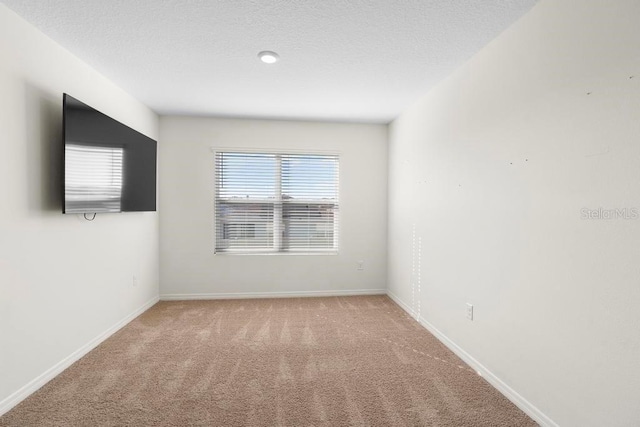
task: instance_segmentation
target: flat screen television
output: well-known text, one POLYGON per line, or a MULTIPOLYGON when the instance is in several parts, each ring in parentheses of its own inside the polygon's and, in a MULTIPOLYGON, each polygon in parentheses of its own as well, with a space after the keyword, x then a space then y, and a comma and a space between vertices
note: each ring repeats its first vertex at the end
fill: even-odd
POLYGON ((63 138, 64 144, 63 213, 78 213, 85 214, 111 212, 156 211, 156 176, 157 142, 89 106, 67 94, 63 94, 63 138))

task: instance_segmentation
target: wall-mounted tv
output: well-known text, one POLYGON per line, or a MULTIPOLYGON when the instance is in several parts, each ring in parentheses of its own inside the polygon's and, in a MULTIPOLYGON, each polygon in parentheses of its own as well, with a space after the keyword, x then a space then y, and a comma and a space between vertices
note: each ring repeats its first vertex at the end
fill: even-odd
POLYGON ((67 94, 63 94, 63 136, 64 144, 63 213, 90 213, 148 211, 156 211, 156 174, 157 142, 100 112, 67 94))

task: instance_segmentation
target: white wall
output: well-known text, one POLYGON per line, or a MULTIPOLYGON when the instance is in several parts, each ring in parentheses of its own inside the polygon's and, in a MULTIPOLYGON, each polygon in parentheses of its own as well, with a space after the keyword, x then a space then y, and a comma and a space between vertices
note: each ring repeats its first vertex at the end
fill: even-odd
POLYGON ((640 424, 640 219, 581 220, 581 208, 640 208, 640 3, 636 0, 545 0, 395 121, 390 128, 390 167, 389 290, 411 309, 420 306, 422 321, 439 332, 554 422, 562 426, 635 426, 640 424), (465 319, 465 302, 474 304, 475 320, 465 319), (412 258, 421 260, 412 277, 412 258))
POLYGON ((277 295, 327 292, 331 294, 386 289, 386 246, 387 126, 377 125, 342 124, 256 120, 162 117, 160 122, 161 260, 161 298, 235 295, 277 295), (211 147, 287 150, 326 150, 340 153, 340 250, 338 255, 214 255, 213 174, 213 155, 211 147), (359 260, 364 260, 365 269, 359 272, 356 267, 359 260))
POLYGON ((158 297, 158 215, 154 213, 100 214, 92 223, 78 216, 61 214, 62 94, 67 92, 113 117, 151 137, 157 137, 157 118, 155 114, 2 5, 0 7, 0 415, 79 354, 97 337, 158 297), (134 273, 139 279, 138 287, 131 286, 134 273))

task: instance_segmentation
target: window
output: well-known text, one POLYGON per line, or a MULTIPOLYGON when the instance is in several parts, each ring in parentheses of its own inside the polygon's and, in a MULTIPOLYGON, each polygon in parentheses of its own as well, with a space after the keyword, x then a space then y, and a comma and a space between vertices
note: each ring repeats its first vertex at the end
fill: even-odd
POLYGON ((339 159, 334 155, 223 152, 215 152, 215 198, 216 252, 241 253, 281 252, 292 253, 319 253, 336 252, 338 248, 338 181, 339 159))

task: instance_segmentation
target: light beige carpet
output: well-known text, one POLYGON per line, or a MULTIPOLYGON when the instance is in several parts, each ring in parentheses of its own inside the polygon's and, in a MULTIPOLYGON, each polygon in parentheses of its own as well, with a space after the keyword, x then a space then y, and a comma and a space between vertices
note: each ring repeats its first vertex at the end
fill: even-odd
POLYGON ((0 419, 0 426, 191 426, 532 426, 536 424, 460 360, 386 296, 320 298, 161 302, 136 319, 0 419))

